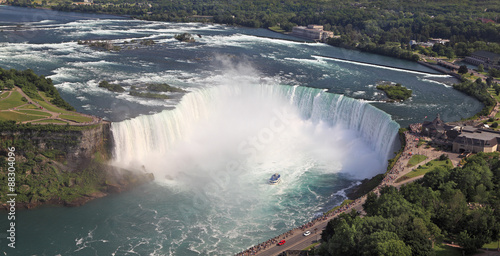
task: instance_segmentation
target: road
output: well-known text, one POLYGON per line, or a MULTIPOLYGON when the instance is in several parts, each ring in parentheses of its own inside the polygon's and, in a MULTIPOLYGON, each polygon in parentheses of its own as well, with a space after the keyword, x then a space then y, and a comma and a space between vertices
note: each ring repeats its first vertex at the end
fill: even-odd
MULTIPOLYGON (((433 148, 426 148, 423 146, 417 148, 418 139, 422 138, 430 141, 430 139, 409 132, 405 132, 406 145, 401 156, 381 184, 374 191, 376 194, 382 186, 393 186, 398 187, 422 178, 423 176, 419 176, 397 183, 395 182, 398 178, 403 176, 417 168, 417 167, 437 158, 444 154, 448 155, 453 165, 456 167, 460 160, 459 155, 455 153, 440 151, 433 148), (413 154, 418 154, 427 156, 428 158, 415 166, 407 167, 408 162, 413 154)), ((275 256, 287 250, 301 250, 316 242, 320 237, 322 231, 330 220, 338 216, 340 212, 323 220, 315 222, 312 226, 307 229, 302 230, 298 228, 281 235, 272 242, 269 241, 262 244, 260 249, 255 251, 251 250, 238 255, 252 255, 275 256), (287 240, 284 245, 278 247, 277 242, 283 239, 287 240), (304 238, 303 233, 307 230, 311 231, 311 235, 304 238), (266 248, 264 248, 266 243, 268 243, 266 248)), ((341 212, 349 212, 353 210, 360 212, 361 216, 365 215, 362 205, 366 199, 366 195, 357 200, 350 208, 341 212)))

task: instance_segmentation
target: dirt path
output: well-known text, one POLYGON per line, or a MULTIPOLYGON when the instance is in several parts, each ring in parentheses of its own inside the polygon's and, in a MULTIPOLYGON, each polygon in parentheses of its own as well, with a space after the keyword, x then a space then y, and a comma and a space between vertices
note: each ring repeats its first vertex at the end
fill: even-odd
MULTIPOLYGON (((75 125, 77 126, 82 125, 86 125, 99 123, 103 120, 95 116, 79 113, 77 112, 78 116, 85 116, 93 120, 89 122, 82 122, 84 123, 77 122, 63 118, 60 116, 62 113, 50 111, 32 99, 22 91, 22 89, 16 86, 15 86, 13 90, 9 91, 9 95, 1 100, 5 100, 11 96, 13 91, 17 91, 24 97, 28 100, 28 103, 5 110, 0 110, 0 111, 4 112, 8 111, 26 115, 26 113, 19 112, 18 110, 28 105, 34 105, 37 109, 32 109, 50 114, 50 116, 44 116, 33 114, 28 115, 35 116, 39 116, 42 118, 38 119, 31 120, 25 121, 20 122, 23 123, 27 123, 38 122, 38 124, 58 124, 49 122, 51 121, 45 122, 40 122, 46 120, 58 120, 66 123, 61 123, 63 126, 67 123, 71 125, 75 125)), ((38 92, 39 94, 45 102, 55 108, 59 108, 52 104, 48 99, 43 96, 38 92)), ((68 113, 67 115, 72 115, 72 113, 68 113)))
MULTIPOLYGON (((8 91, 8 94, 10 94, 5 97, 0 99, 0 101, 4 100, 11 96, 12 92, 13 91, 8 91)), ((5 93, 4 91, 2 94, 5 93)))

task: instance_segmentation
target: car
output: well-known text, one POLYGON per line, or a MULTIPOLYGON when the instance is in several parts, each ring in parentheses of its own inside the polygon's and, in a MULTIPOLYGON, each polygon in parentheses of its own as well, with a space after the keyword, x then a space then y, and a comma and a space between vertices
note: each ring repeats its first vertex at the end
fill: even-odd
POLYGON ((285 244, 286 241, 285 240, 281 240, 278 244, 280 246, 284 244, 285 244))
POLYGON ((309 231, 307 231, 303 233, 304 236, 308 236, 312 233, 309 231))

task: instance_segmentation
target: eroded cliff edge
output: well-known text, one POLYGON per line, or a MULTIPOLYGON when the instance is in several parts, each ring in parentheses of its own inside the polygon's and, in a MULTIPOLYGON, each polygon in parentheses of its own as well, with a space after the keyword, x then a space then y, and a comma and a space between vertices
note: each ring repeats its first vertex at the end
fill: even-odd
POLYGON ((19 124, 12 122, 0 122, 0 184, 4 191, 0 191, 0 205, 6 208, 6 203, 9 199, 8 195, 9 171, 10 166, 15 168, 15 179, 16 206, 30 208, 45 204, 57 204, 69 206, 76 206, 81 205, 95 198, 102 197, 110 193, 120 192, 155 179, 152 174, 140 171, 131 171, 115 167, 108 164, 112 156, 113 141, 109 122, 103 121, 93 125, 81 126, 59 125, 41 125, 19 124))

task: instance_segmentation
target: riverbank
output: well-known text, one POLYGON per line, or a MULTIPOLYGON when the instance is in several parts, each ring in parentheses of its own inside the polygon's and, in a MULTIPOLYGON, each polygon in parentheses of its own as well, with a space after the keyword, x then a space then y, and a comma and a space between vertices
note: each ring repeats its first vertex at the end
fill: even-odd
MULTIPOLYGON (((97 182, 97 186, 88 190, 80 195, 73 196, 62 193, 48 199, 38 200, 33 200, 29 202, 17 201, 15 207, 21 209, 33 209, 44 206, 54 206, 77 207, 81 206, 93 200, 113 194, 121 193, 135 188, 148 183, 154 181, 154 175, 151 173, 141 173, 136 171, 132 171, 105 164, 100 164, 94 163, 90 170, 86 170, 79 176, 88 176, 88 173, 101 177, 101 181, 97 182)), ((75 183, 67 188, 74 190, 75 194, 83 188, 79 188, 75 178, 75 183)), ((8 203, 0 203, 0 210, 9 211, 10 207, 8 203)), ((22 194, 17 195, 21 198, 22 194)), ((87 181, 92 183, 92 180, 87 181)), ((26 187, 26 184, 21 185, 26 187)))
MULTIPOLYGON (((309 246, 321 244, 318 235, 315 240, 313 237, 305 237, 301 234, 306 230, 314 230, 314 234, 320 233, 325 228, 329 221, 337 217, 343 213, 348 213, 354 210, 362 216, 367 215, 364 211, 363 206, 369 194, 373 193, 380 197, 380 190, 386 186, 393 186, 399 189, 403 185, 416 181, 422 178, 424 174, 408 179, 401 179, 406 175, 417 169, 421 166, 425 165, 432 161, 441 158, 444 154, 451 162, 453 167, 458 167, 463 157, 459 154, 426 145, 425 147, 421 146, 421 141, 432 141, 432 138, 426 137, 421 134, 422 124, 413 124, 409 126, 409 130, 403 129, 400 130, 400 137, 403 148, 396 155, 393 159, 389 160, 390 164, 385 175, 378 175, 370 179, 365 180, 348 193, 349 199, 344 201, 340 206, 333 209, 323 216, 309 222, 298 228, 293 229, 236 255, 241 256, 251 255, 274 256, 280 255, 282 251, 299 251, 309 246), (417 155, 426 156, 424 160, 415 165, 410 165, 409 162, 413 155, 417 155), (290 240, 293 242, 278 247, 273 245, 283 239, 290 240), (358 196, 363 192, 363 196, 358 196)), ((490 110, 489 116, 494 115, 498 110, 494 108, 490 110)))
MULTIPOLYGON (((240 256, 252 255, 277 256, 282 252, 288 250, 301 250, 309 245, 314 244, 319 242, 319 236, 312 235, 308 237, 304 237, 302 233, 309 229, 314 234, 321 234, 322 230, 325 229, 328 222, 343 213, 348 213, 354 210, 358 212, 362 216, 366 214, 362 207, 366 200, 369 193, 380 194, 380 190, 385 186, 394 186, 399 188, 402 185, 420 179, 422 176, 409 180, 404 181, 400 183, 396 183, 397 179, 407 174, 420 166, 440 157, 443 153, 448 154, 455 167, 459 162, 459 154, 441 151, 434 148, 416 147, 421 139, 428 139, 420 135, 417 125, 412 125, 410 130, 402 132, 404 141, 403 140, 404 147, 400 154, 396 156, 393 167, 389 169, 385 176, 379 184, 367 193, 357 198, 350 198, 349 202, 328 213, 301 226, 284 233, 256 246, 252 247, 247 250, 235 255, 240 256), (408 168, 408 162, 413 154, 425 155, 428 159, 414 166, 408 168), (288 242, 281 246, 275 246, 276 242, 284 239, 288 242)), ((358 186, 358 189, 365 189, 378 179, 378 175, 358 186)))
MULTIPOLYGON (((325 228, 329 221, 337 217, 343 213, 348 213, 354 210, 362 216, 367 215, 364 211, 363 206, 369 194, 374 193, 380 197, 380 190, 386 186, 393 186, 399 189, 403 185, 416 181, 422 178, 424 174, 408 179, 401 179, 406 175, 427 164, 432 161, 441 158, 444 154, 451 162, 453 167, 458 167, 463 157, 459 154, 428 146, 421 146, 421 141, 432 141, 432 138, 421 135, 422 124, 413 124, 409 126, 409 130, 404 129, 400 129, 400 139, 403 147, 389 163, 388 171, 383 175, 378 175, 370 179, 366 179, 347 194, 349 199, 344 201, 341 205, 331 210, 323 216, 313 220, 298 228, 293 229, 269 240, 240 253, 236 256, 255 255, 276 256, 285 251, 300 251, 307 247, 320 244, 319 235, 315 239, 312 237, 305 237, 301 234, 306 230, 314 230, 314 234, 320 233, 325 228), (409 162, 413 155, 420 155, 427 158, 415 165, 410 165, 409 162), (272 245, 283 239, 293 242, 277 247, 272 245)), ((498 110, 497 108, 489 108, 489 116, 495 116, 498 110)), ((480 121, 485 118, 476 118, 480 121)), ((456 74, 450 70, 448 73, 456 74)), ((457 74, 461 79, 463 78, 457 74)))
POLYGON ((0 79, 2 90, 0 94, 0 143, 4 146, 0 151, 0 180, 9 186, 10 195, 0 193, 0 208, 11 208, 7 204, 15 194, 16 203, 14 207, 31 209, 43 205, 80 206, 91 200, 102 197, 110 193, 116 193, 153 180, 152 174, 130 171, 110 166, 106 163, 112 158, 113 141, 111 133, 111 123, 95 116, 78 113, 65 101, 60 96, 50 79, 37 75, 31 70, 20 71, 0 69, 0 79))

